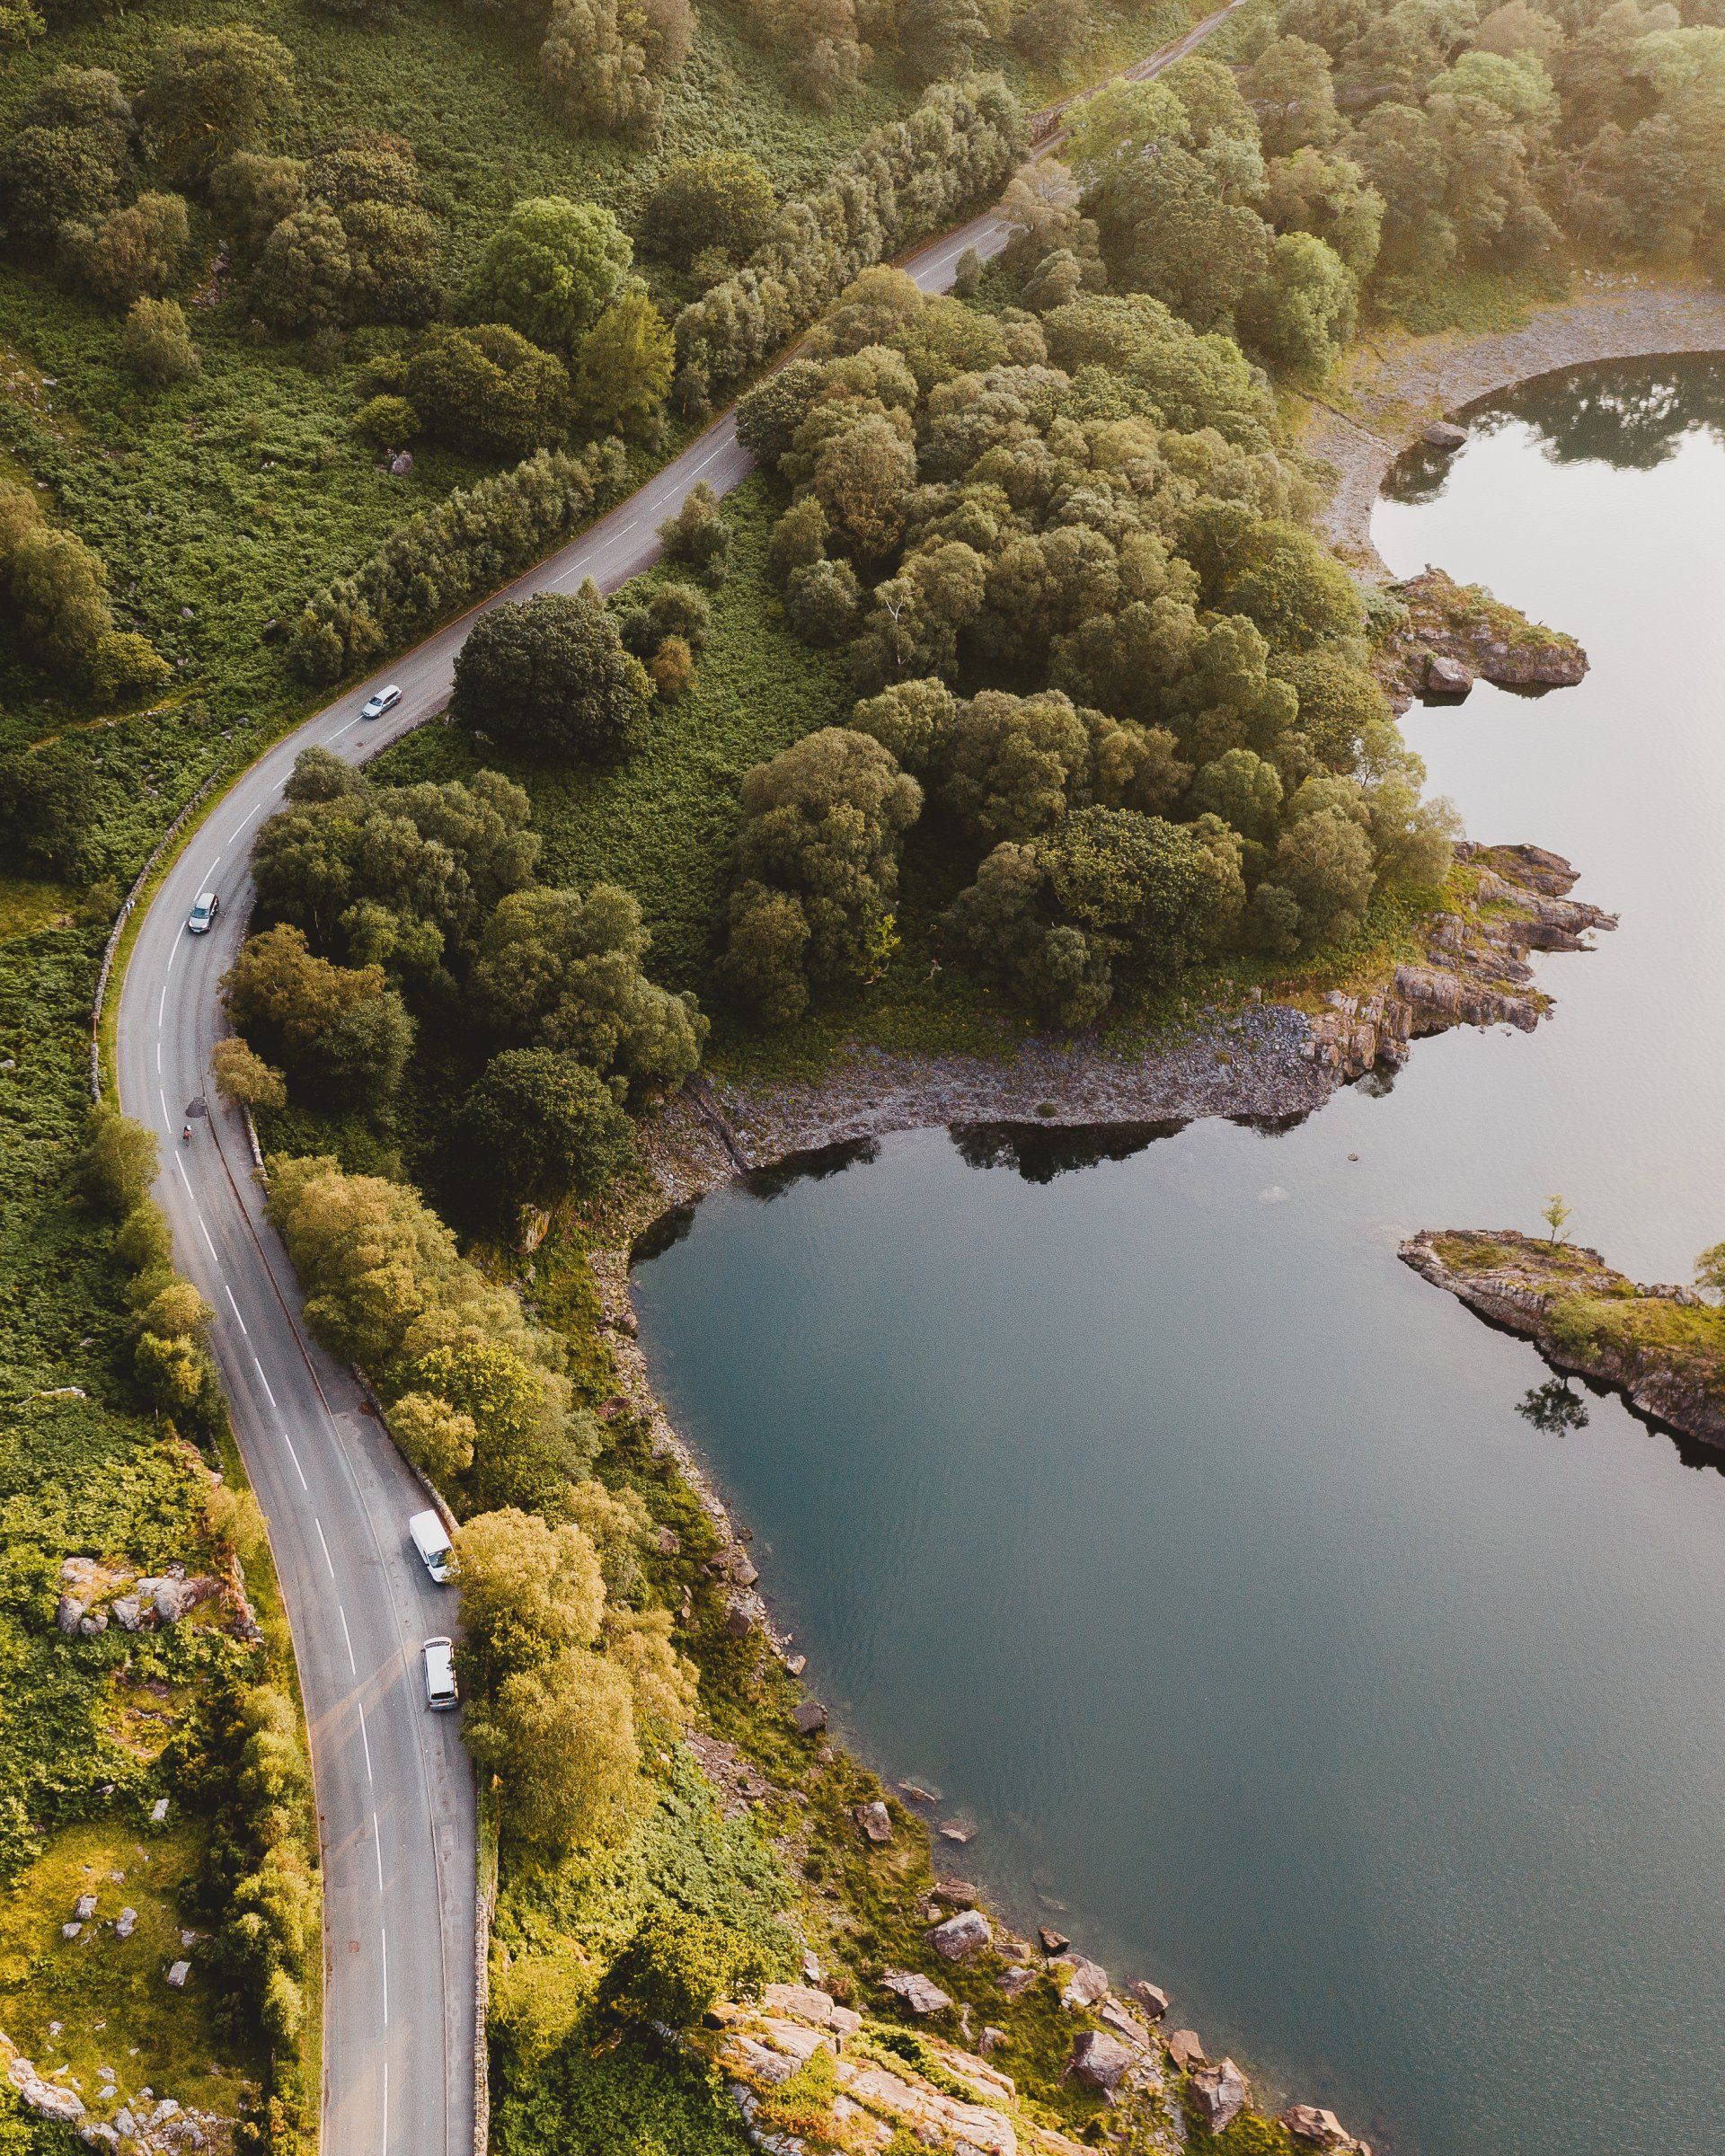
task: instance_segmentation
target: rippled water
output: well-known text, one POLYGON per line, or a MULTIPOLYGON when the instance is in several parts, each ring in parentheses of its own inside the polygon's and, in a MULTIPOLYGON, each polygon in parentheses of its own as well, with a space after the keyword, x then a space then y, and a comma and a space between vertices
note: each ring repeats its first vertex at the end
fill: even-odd
POLYGON ((1535 1037, 1471 1032, 1421 1045, 1389 1093, 1354 1089, 1290 1134, 1205 1123, 1132 1150, 1023 1134, 914 1134, 773 1197, 721 1192, 635 1278, 644 1336, 668 1401, 756 1528, 768 1586, 848 1737, 886 1772, 931 1778, 984 1823, 966 1858, 1029 1921, 1048 1907, 1086 1948, 1170 1987, 1177 2012, 1277 2091, 1326 2101, 1388 2149, 1427 2156, 1697 2156, 1725 2139, 1725 1478, 1606 1400, 1565 1432, 1540 1407, 1544 1365, 1398 1265, 1396 1242, 1417 1225, 1534 1225, 1548 1191, 1568 1194, 1578 1234, 1642 1277, 1676 1278, 1725 1230, 1725 448, 1712 428, 1725 374, 1646 366, 1540 384, 1497 407, 1430 499, 1385 502, 1376 533, 1399 571, 1434 560, 1583 636, 1594 665, 1584 687, 1532 702, 1480 688, 1461 710, 1412 714, 1408 731, 1476 836, 1546 844, 1582 867, 1579 894, 1623 914, 1597 954, 1538 961, 1559 1010, 1535 1037))

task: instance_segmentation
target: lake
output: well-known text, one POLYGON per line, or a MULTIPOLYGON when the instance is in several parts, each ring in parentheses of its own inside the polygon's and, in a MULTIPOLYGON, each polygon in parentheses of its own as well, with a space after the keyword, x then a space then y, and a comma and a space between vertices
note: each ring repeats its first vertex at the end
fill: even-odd
POLYGON ((1154 1977, 1215 2054, 1232 2049, 1267 2098, 1323 2101, 1385 2150, 1420 2156, 1700 2156, 1725 2134, 1725 1477, 1608 1400, 1587 1398, 1585 1427, 1561 1427, 1533 1349, 1492 1331, 1396 1262, 1398 1241, 1419 1226, 1536 1226, 1547 1193, 1568 1196, 1576 1235, 1641 1279, 1686 1279, 1697 1250, 1725 1235, 1725 371, 1648 363, 1546 380, 1483 409, 1469 446, 1446 466, 1407 470, 1374 532, 1398 574, 1433 561, 1580 636, 1594 663, 1582 687, 1529 701, 1480 686, 1461 708, 1411 713, 1405 730, 1475 838, 1550 845, 1581 869, 1578 892, 1623 916, 1595 954, 1535 960, 1557 1010, 1531 1038, 1499 1029, 1420 1043, 1391 1089, 1358 1087, 1279 1135, 1211 1121, 1126 1149, 1050 1134, 915 1132, 770 1197, 730 1188, 703 1202, 683 1239, 634 1273, 642 1333, 663 1397, 755 1532, 765 1584, 845 1738, 886 1775, 930 1779, 981 1823, 965 1861, 1026 1924, 1048 1913, 1119 1976, 1154 1977))

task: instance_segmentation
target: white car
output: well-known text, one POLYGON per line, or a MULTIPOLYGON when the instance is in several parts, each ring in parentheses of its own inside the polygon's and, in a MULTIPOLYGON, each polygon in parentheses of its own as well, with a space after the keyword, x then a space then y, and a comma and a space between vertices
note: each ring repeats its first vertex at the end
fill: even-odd
POLYGON ((422 1650, 428 1707, 434 1710, 451 1710, 459 1705, 459 1695, 454 1665, 454 1643, 448 1637, 437 1637, 425 1640, 422 1650))
POLYGON ((361 719, 373 720, 380 718, 392 709, 401 701, 402 691, 398 685, 389 685, 369 698, 363 706, 360 713, 361 719))
POLYGON ((209 931, 220 909, 219 895, 212 891, 199 893, 188 917, 187 925, 189 932, 200 935, 209 931))

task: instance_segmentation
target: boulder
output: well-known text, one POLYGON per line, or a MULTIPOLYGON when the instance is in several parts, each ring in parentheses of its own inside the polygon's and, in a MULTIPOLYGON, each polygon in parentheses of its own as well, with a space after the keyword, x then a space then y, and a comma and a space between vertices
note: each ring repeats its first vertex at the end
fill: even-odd
POLYGON ((5 2076, 25 2107, 45 2119, 70 2125, 84 2118, 84 2107, 76 2091, 44 2079, 30 2060, 18 2053, 9 2041, 0 2036, 0 2058, 4 2058, 5 2076))
POLYGON ((935 1899, 954 1907, 964 1908, 975 1906, 980 1897, 978 1888, 972 1883, 952 1877, 936 1878, 932 1893, 935 1899))
POLYGON ((1098 1964, 1082 1956, 1075 1956, 1066 1968, 1061 1996, 1062 2005, 1070 2010, 1092 2007, 1108 1994, 1110 1984, 1106 1971, 1098 1964))
POLYGON ((82 1922, 77 1921, 70 1921, 64 1923, 61 1928, 61 1936, 64 1940, 70 1941, 79 1937, 84 1928, 82 1922))
POLYGON ((1168 2038, 1168 2052, 1171 2062, 1177 2071, 1187 2072, 1205 2063, 1206 2054, 1197 2032, 1190 2029, 1179 2029, 1168 2038))
POLYGON ((855 1816, 865 1837, 871 1844, 889 1843, 893 1834, 891 1818, 884 1800, 876 1799, 855 1807, 855 1816))
POLYGON ((898 1970, 884 1971, 880 1980, 883 1988, 902 2001, 916 2015, 924 2016, 948 2010, 953 2003, 950 1995, 920 1973, 898 1970))
POLYGON ((164 1823, 168 1816, 169 1803, 168 1798, 163 1796, 153 1803, 149 1816, 152 1824, 160 1825, 164 1823))
POLYGON ((1134 2063, 1134 2053, 1116 2037, 1104 2031, 1088 2030, 1080 2035, 1074 2043, 1067 2068, 1073 2078, 1087 2087, 1110 2096, 1134 2063))
POLYGON ((942 1957, 951 1961, 964 1960, 992 1944, 992 1929, 986 1917, 980 1911, 971 1908, 956 1913, 931 1929, 926 1935, 929 1943, 942 1957))
POLYGON ((1004 1971, 998 1980, 999 1987, 1003 1993, 1010 1999, 1016 1999, 1023 1995, 1036 1983, 1036 1973, 1029 1967, 1010 1967, 1004 1971))
POLYGON ((1158 1986, 1146 1980, 1138 1979, 1133 1981, 1128 1987, 1131 1996, 1150 2019, 1159 2020, 1166 2014, 1170 2002, 1168 1994, 1158 1986))
POLYGON ((1451 453, 1464 446, 1469 438, 1466 429, 1450 421, 1438 420, 1422 429, 1421 441, 1429 447, 1451 453))
POLYGON ((981 2032, 978 2046, 979 2054, 986 2057, 1001 2048, 1007 2046, 1009 2040, 1005 2031, 994 2025, 986 2025, 981 2032))
POLYGON ((967 1844, 975 1838, 978 1829, 974 1824, 961 1817, 940 1823, 937 1831, 942 1838, 960 1846, 967 1844))
POLYGON ((916 1802, 930 1805, 938 1805, 942 1800, 942 1792, 933 1786, 913 1780, 900 1780, 898 1785, 902 1793, 916 1802))
POLYGON ((748 1637, 756 1627, 758 1620, 757 1598, 746 1591, 732 1594, 728 1599, 725 1620, 725 1630, 730 1637, 739 1639, 748 1637))
POLYGON ((1106 2028, 1127 2043, 1140 2051, 1147 2051, 1151 2038, 1143 2025, 1121 2005, 1112 1999, 1102 2001, 1097 2010, 1098 2017, 1106 2028))
POLYGON ((1429 695, 1459 699, 1466 696, 1473 686, 1474 676, 1459 658, 1434 651, 1427 655, 1423 673, 1423 690, 1429 695))
POLYGON ((1071 1945, 1070 1938, 1051 1927, 1044 1926, 1039 1928, 1038 1935, 1045 1953, 1051 1957, 1064 1953, 1071 1945))
POLYGON ((116 1937, 124 1940, 132 1936, 137 1927, 137 1913, 128 1905, 122 1909, 115 1926, 116 1937))
POLYGON ((166 1974, 166 1981, 170 1987, 178 1990, 184 1990, 190 1972, 190 1961, 182 1958, 173 1961, 166 1974))
POLYGON ((815 1701, 802 1701, 792 1710, 792 1719, 798 1730, 805 1736, 818 1734, 827 1727, 827 1712, 824 1706, 815 1701))
POLYGON ((1225 2056, 1218 2064, 1201 2067, 1191 2074, 1189 2084, 1190 2094, 1206 2126, 1212 2134, 1223 2133, 1248 2105, 1251 2089, 1233 2059, 1225 2056))
POLYGON ((58 1603, 56 1619, 57 1627, 63 1634, 71 1635, 77 1632, 81 1621, 86 1613, 85 1604, 73 1595, 62 1595, 58 1603))
POLYGON ((125 1631, 134 1633, 140 1630, 143 1617, 143 1606, 140 1597, 134 1593, 116 1599, 111 1606, 110 1613, 113 1622, 125 1631))
POLYGON ((1293 2103, 1281 2114, 1279 2122, 1289 2134, 1336 2156, 1372 2156, 1368 2145, 1347 2132, 1332 2111, 1310 2105, 1293 2103))
POLYGON ((85 1892, 78 1896, 75 1904, 74 1916, 81 1922, 88 1922, 95 1916, 98 1904, 98 1897, 94 1893, 85 1892))
POLYGON ((109 1618, 105 1611, 97 1610, 86 1613, 78 1621, 77 1629, 80 1635, 86 1638, 100 1636, 108 1629, 109 1618))

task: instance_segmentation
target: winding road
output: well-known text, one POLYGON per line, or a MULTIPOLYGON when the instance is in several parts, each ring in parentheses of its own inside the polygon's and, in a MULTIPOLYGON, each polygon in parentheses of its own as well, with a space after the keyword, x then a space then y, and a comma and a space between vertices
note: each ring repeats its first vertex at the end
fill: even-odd
MULTIPOLYGON (((148 903, 126 971, 118 1005, 116 1061, 120 1105, 162 1135, 164 1165, 156 1190, 172 1230, 176 1260, 217 1312, 212 1340, 242 1454, 264 1511, 288 1613, 310 1729, 323 1867, 325 1961, 323 2136, 325 2156, 470 2156, 475 2139, 475 1791, 456 1717, 427 1711, 419 1658, 422 1640, 454 1630, 455 1591, 433 1585, 409 1544, 405 1523, 427 1501, 349 1372, 326 1355, 305 1331, 295 1275, 265 1215, 243 1122, 214 1092, 209 1053, 226 1029, 219 985, 239 946, 251 902, 249 843, 277 807, 298 752, 317 744, 357 763, 442 711, 472 614, 449 624, 295 729, 246 770, 195 831, 148 903), (223 898, 213 932, 193 938, 184 925, 196 897, 209 889, 223 898), (402 697, 384 721, 359 720, 360 703, 388 680, 402 697)), ((727 412, 641 490, 570 544, 484 603, 575 588, 588 577, 608 592, 654 561, 657 527, 703 479, 722 495, 753 467, 727 412)), ((965 250, 998 254, 1010 229, 990 210, 905 257, 902 265, 925 291, 946 291, 965 250)), ((1226 6, 1127 72, 1142 79, 1192 50, 1232 10, 1226 6)), ((1057 127, 1038 144, 1039 155, 1061 140, 1057 127)))

